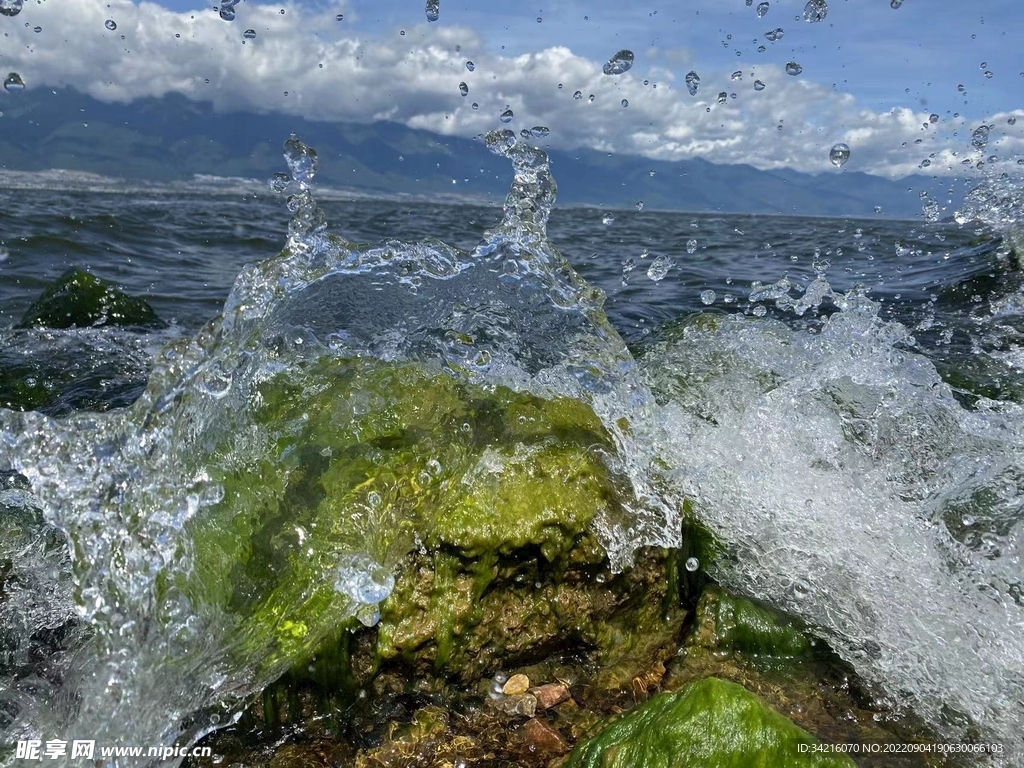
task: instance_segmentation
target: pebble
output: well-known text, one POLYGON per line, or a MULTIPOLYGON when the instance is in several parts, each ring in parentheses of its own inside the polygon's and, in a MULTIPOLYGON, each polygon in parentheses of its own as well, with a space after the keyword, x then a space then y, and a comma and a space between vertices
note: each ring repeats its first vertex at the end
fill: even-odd
POLYGON ((531 752, 537 754, 563 755, 569 751, 568 746, 559 733, 553 726, 541 719, 531 719, 525 723, 517 733, 519 740, 531 752))
POLYGON ((502 693, 507 696, 516 696, 524 694, 530 689, 530 681, 528 676, 524 674, 515 674, 505 683, 502 689, 502 693))
POLYGON ((567 701, 570 697, 570 693, 568 687, 562 683, 557 682, 555 683, 550 683, 534 688, 530 692, 537 698, 537 708, 540 710, 545 710, 567 701))

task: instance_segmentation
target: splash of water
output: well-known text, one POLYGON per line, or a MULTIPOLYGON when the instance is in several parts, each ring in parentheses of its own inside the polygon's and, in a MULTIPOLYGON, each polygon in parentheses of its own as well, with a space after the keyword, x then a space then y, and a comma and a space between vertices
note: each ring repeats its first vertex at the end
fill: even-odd
MULTIPOLYGON (((302 649, 310 650, 348 616, 373 624, 375 608, 394 585, 389 570, 411 545, 395 533, 403 528, 383 503, 342 513, 336 542, 325 550, 307 550, 299 519, 294 537, 275 537, 259 557, 293 570, 295 588, 261 593, 263 609, 241 608, 229 582, 239 577, 216 569, 241 557, 247 508, 282 503, 289 477, 302 476, 309 446, 294 443, 310 417, 300 408, 273 420, 262 416, 268 396, 264 384, 293 380, 314 391, 333 382, 309 373, 319 360, 366 360, 413 364, 428 375, 454 377, 473 384, 590 401, 599 412, 622 411, 614 404, 628 389, 633 360, 601 310, 603 295, 585 284, 546 240, 546 223, 557 191, 544 154, 504 130, 484 137, 489 150, 509 159, 515 172, 502 223, 468 254, 436 241, 359 246, 326 231, 326 220, 309 190, 318 165, 316 153, 293 136, 284 145, 290 173, 274 179, 292 213, 286 249, 277 257, 251 265, 239 275, 220 315, 192 338, 170 343, 156 357, 146 390, 131 407, 106 413, 76 413, 60 421, 40 414, 0 412, 0 466, 26 477, 47 524, 63 532, 70 546, 72 591, 62 603, 61 621, 85 629, 60 685, 20 710, 9 733, 40 738, 93 739, 99 744, 165 745, 195 741, 237 712, 239 703, 283 673, 302 649), (257 478, 267 490, 247 498, 245 478, 257 478), (333 584, 327 595, 303 584, 333 584), (327 609, 309 609, 326 599, 327 609)), ((600 521, 623 565, 632 554, 640 523, 621 520, 600 521)), ((658 502, 648 527, 652 538, 676 543, 667 503, 658 502)), ((642 484, 643 470, 635 463, 617 469, 642 484)), ((361 413, 389 407, 383 402, 351 405, 361 413)), ((621 443, 621 426, 609 418, 621 443)))
POLYGON ((690 324, 651 350, 642 363, 664 408, 642 437, 662 446, 676 484, 697 501, 703 519, 732 551, 713 571, 724 583, 802 617, 877 688, 880 698, 896 713, 915 710, 943 732, 965 740, 972 723, 1004 745, 1009 760, 1023 747, 1018 726, 1024 716, 1024 616, 1020 569, 1024 511, 1024 410, 1020 405, 982 400, 974 411, 963 407, 903 326, 879 318, 879 307, 859 290, 837 295, 821 273, 800 298, 791 297, 789 280, 753 290, 751 301, 768 301, 799 315, 829 299, 838 307, 818 333, 791 329, 780 321, 732 316, 690 324))

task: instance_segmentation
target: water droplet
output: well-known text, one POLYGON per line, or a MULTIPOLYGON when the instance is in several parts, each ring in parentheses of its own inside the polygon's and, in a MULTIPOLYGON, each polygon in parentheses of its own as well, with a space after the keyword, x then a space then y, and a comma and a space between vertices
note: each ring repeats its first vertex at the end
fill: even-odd
POLYGON ((903 1, 904 0, 890 0, 890 5, 892 9, 897 9, 902 5, 903 1))
POLYGON ((436 22, 439 18, 439 0, 426 0, 425 7, 425 13, 428 22, 436 22))
MULTIPOLYGON (((229 22, 235 20, 236 14, 234 7, 234 4, 222 3, 219 10, 219 15, 222 20, 229 22)), ((109 29, 109 25, 110 21, 108 24, 109 29)))
POLYGON ((775 42, 783 38, 785 34, 783 28, 776 28, 765 33, 765 38, 771 42, 775 42))
POLYGON ((768 2, 762 2, 757 6, 756 11, 758 18, 764 17, 767 13, 770 7, 768 2))
POLYGON ((297 138, 294 132, 284 144, 284 156, 290 172, 292 179, 304 188, 311 182, 318 169, 318 157, 316 152, 297 138))
POLYGON ((648 269, 647 274, 648 278, 654 282, 659 282, 666 277, 672 266, 671 260, 666 255, 659 255, 648 269))
POLYGON ((801 74, 803 70, 802 66, 795 62, 790 62, 786 63, 785 70, 788 75, 795 76, 801 74))
POLYGON ((582 99, 582 92, 578 90, 574 92, 573 97, 574 100, 578 100, 582 99))
POLYGON ((742 71, 737 70, 732 73, 730 77, 731 81, 737 81, 742 79, 742 71))
POLYGON ((620 103, 623 108, 629 107, 629 103, 627 99, 622 99, 620 103))
POLYGON ((810 583, 804 579, 800 578, 793 583, 793 594, 798 600, 802 600, 809 596, 812 590, 810 583))
POLYGON ((687 254, 693 254, 697 251, 698 243, 696 239, 691 239, 687 241, 686 248, 687 254))
POLYGON ((471 72, 475 70, 475 65, 473 61, 469 60, 470 61, 466 61, 465 65, 467 70, 471 72))
POLYGON ((989 70, 987 70, 983 73, 986 78, 992 78, 993 76, 993 72, 989 70))
POLYGON ((689 94, 692 96, 696 95, 698 91, 700 83, 700 76, 694 71, 690 71, 685 77, 685 81, 689 94))
POLYGON ((629 70, 633 65, 634 61, 634 53, 629 50, 620 50, 605 63, 603 70, 605 75, 617 75, 622 74, 629 70))
POLYGON ((604 225, 611 225, 615 220, 613 214, 607 213, 603 215, 601 220, 604 225))
POLYGON ((11 17, 16 16, 23 8, 23 0, 0 0, 0 15, 11 17))
POLYGON ((389 596, 394 587, 394 577, 389 571, 368 555, 361 553, 355 553, 341 556, 338 561, 337 575, 335 583, 335 589, 351 598, 355 602, 363 604, 378 604, 389 596))
POLYGON ((400 30, 400 36, 405 36, 406 34, 405 30, 400 30))
POLYGON ((248 29, 243 33, 243 37, 248 40, 252 40, 256 37, 256 33, 254 29, 248 29))
POLYGON ((728 99, 728 94, 723 91, 718 94, 717 100, 719 104, 725 104, 728 99))
POLYGON ((826 0, 808 0, 804 8, 803 13, 804 20, 809 23, 815 23, 820 22, 826 18, 828 11, 826 0))
POLYGON ((932 125, 933 124, 937 123, 939 120, 939 115, 934 113, 929 116, 929 121, 932 125))
POLYGON ((1017 120, 1017 118, 1013 116, 1012 116, 1008 118, 1007 123, 1011 126, 1016 124, 1017 120))
POLYGON ((638 201, 635 205, 636 210, 638 211, 642 211, 644 206, 644 205, 643 201, 638 201))
POLYGON ((479 104, 475 102, 471 104, 472 109, 477 110, 479 109, 479 104))
POLYGON ((549 135, 550 131, 549 127, 541 126, 536 126, 529 131, 534 137, 539 138, 543 138, 549 135))
POLYGON ((974 130, 971 136, 971 143, 974 148, 980 151, 984 150, 988 142, 990 130, 987 125, 983 125, 974 130))
POLYGON ((716 299, 716 295, 715 291, 711 290, 706 290, 700 293, 700 298, 701 302, 705 305, 710 305, 714 303, 716 299))
POLYGON ((8 74, 3 83, 4 89, 9 92, 19 92, 25 90, 25 85, 24 81, 20 75, 12 72, 8 74))
POLYGON ((115 21, 111 19, 105 20, 105 28, 111 31, 117 30, 117 25, 115 21))
POLYGON ((459 82, 459 88, 460 94, 464 97, 468 95, 469 91, 468 85, 464 82, 459 82))
POLYGON ((507 123, 511 122, 514 116, 514 110, 508 109, 500 115, 500 119, 502 123, 507 123))
POLYGON ((337 14, 335 18, 336 18, 336 21, 340 21, 339 22, 344 20, 344 14, 337 14))
POLYGON ((685 565, 686 570, 691 573, 697 571, 700 565, 699 560, 695 557, 691 557, 686 560, 685 565))
POLYGON ((830 162, 836 167, 841 168, 849 159, 851 152, 849 146, 844 143, 836 143, 831 149, 829 155, 830 162))
POLYGON ((760 80, 755 80, 753 87, 755 91, 763 91, 766 87, 764 82, 760 80))

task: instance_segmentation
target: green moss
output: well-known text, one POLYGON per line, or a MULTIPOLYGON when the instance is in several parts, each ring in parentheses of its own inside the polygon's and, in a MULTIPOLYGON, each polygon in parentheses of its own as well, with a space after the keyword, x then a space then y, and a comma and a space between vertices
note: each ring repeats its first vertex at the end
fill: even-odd
POLYGON ((102 326, 128 326, 161 327, 165 325, 145 301, 129 296, 116 288, 112 283, 75 268, 65 273, 32 304, 16 327, 26 328, 35 326, 60 329, 102 326))
POLYGON ((593 738, 578 745, 565 768, 852 768, 853 764, 848 758, 812 753, 816 740, 809 734, 767 706, 762 700, 739 685, 712 678, 693 683, 678 693, 662 693, 628 713, 612 720, 593 738))
POLYGON ((779 657, 792 657, 804 655, 811 649, 809 640, 791 619, 777 612, 740 597, 733 596, 714 586, 709 586, 701 596, 696 609, 696 628, 689 641, 689 648, 723 652, 736 652, 755 655, 779 657))
POLYGON ((400 575, 392 597, 382 604, 381 644, 386 655, 420 647, 425 637, 436 643, 435 665, 445 665, 456 652, 453 641, 482 620, 481 599, 495 577, 498 557, 540 554, 548 563, 562 563, 573 555, 594 516, 616 502, 612 482, 597 449, 609 450, 611 442, 588 405, 565 399, 546 400, 502 388, 475 387, 447 373, 365 359, 325 359, 262 383, 256 397, 255 424, 227 435, 215 453, 229 457, 259 455, 259 460, 225 462, 216 480, 225 487, 224 501, 192 522, 194 568, 182 586, 195 602, 234 616, 239 647, 244 658, 257 658, 268 676, 302 660, 350 618, 356 606, 334 587, 339 556, 357 551, 400 575), (417 547, 431 550, 430 563, 423 574, 398 567, 417 547))

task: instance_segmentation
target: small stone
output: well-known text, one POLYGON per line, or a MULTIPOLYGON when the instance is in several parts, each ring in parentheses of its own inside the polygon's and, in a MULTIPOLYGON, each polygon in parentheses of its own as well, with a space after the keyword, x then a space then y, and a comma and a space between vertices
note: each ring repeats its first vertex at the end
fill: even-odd
POLYGON ((531 689, 530 693, 536 697, 537 701, 537 708, 540 710, 545 710, 567 701, 570 697, 570 693, 568 687, 563 683, 557 682, 547 684, 531 689))
POLYGON ((510 715, 521 715, 531 718, 535 716, 537 705, 537 699, 533 694, 525 693, 521 695, 509 696, 505 696, 492 704, 501 711, 510 715))
POLYGON ((516 696, 524 694, 530 689, 530 679, 524 674, 515 674, 505 683, 502 689, 502 693, 507 696, 516 696))
POLYGON ((541 719, 531 719, 525 723, 517 733, 518 741, 533 754, 550 755, 563 755, 569 751, 568 746, 559 733, 553 726, 541 719))

